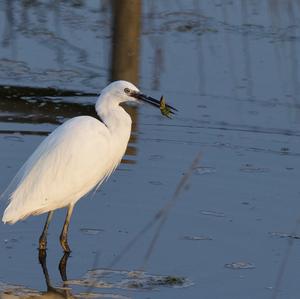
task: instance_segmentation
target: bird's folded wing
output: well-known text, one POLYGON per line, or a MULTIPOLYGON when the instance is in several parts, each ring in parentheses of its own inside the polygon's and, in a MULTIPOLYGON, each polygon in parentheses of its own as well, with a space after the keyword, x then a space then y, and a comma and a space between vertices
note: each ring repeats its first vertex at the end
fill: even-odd
POLYGON ((9 198, 9 204, 4 213, 2 221, 13 223, 30 215, 38 214, 66 206, 71 203, 76 201, 81 197, 88 192, 111 172, 110 157, 110 146, 108 132, 104 125, 96 119, 88 116, 82 116, 71 119, 58 128, 43 141, 22 167, 4 194, 9 198))

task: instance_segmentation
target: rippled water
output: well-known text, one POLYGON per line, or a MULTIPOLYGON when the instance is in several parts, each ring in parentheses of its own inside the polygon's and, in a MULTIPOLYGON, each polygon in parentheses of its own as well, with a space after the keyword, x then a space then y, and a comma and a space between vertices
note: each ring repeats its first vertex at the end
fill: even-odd
MULTIPOLYGON (((300 191, 298 182, 300 174, 300 118, 299 81, 300 1, 265 0, 225 1, 134 1, 134 7, 112 8, 109 1, 29 1, 1 0, 0 7, 0 188, 2 193, 18 169, 42 139, 66 119, 79 115, 94 115, 93 104, 101 89, 112 79, 124 78, 135 82, 145 93, 157 97, 163 94, 168 102, 180 110, 172 120, 161 117, 158 112, 147 106, 129 108, 134 121, 132 138, 122 164, 90 201, 91 195, 77 204, 71 224, 70 243, 73 251, 67 265, 67 278, 76 283, 67 287, 69 292, 53 292, 58 299, 68 296, 111 298, 295 298, 300 290, 297 280, 300 247, 297 223, 300 216, 300 191), (170 199, 178 183, 199 151, 201 155, 200 165, 194 168, 188 186, 170 212, 145 269, 146 276, 182 278, 189 282, 185 287, 166 286, 157 288, 92 288, 86 273, 109 271, 119 283, 126 281, 128 273, 140 269, 154 233, 151 229, 110 269, 111 262, 170 199), (115 22, 122 12, 126 11, 124 24, 115 22), (282 273, 281 266, 287 255, 288 260, 282 273), (283 273, 282 280, 276 280, 283 273)), ((12 226, 0 225, 1 239, 0 298, 43 296, 47 288, 38 257, 37 242, 45 216, 37 216, 12 226)), ((58 211, 50 228, 47 257, 47 265, 52 287, 64 287, 57 267, 62 256, 58 238, 65 212, 58 211)), ((1 201, 2 212, 5 203, 1 201)))

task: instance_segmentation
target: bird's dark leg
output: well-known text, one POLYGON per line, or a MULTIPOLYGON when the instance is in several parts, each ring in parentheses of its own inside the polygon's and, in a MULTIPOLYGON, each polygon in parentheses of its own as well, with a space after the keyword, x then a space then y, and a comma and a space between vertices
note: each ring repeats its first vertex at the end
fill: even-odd
POLYGON ((71 216, 73 211, 74 205, 72 204, 70 205, 69 205, 65 221, 60 237, 60 242, 62 247, 65 253, 66 252, 71 252, 70 248, 68 244, 67 238, 68 234, 68 230, 71 216))
POLYGON ((47 244, 47 236, 48 228, 52 218, 54 211, 50 211, 48 214, 46 222, 44 226, 44 228, 42 233, 39 239, 39 250, 46 250, 47 244))

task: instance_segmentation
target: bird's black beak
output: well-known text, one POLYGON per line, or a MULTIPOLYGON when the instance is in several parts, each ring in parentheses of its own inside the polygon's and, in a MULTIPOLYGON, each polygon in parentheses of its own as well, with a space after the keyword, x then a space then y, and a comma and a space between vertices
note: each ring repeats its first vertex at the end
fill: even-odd
MULTIPOLYGON (((131 91, 130 94, 130 96, 135 98, 138 100, 148 103, 153 106, 159 108, 161 108, 161 103, 160 101, 139 92, 133 91, 131 91)), ((164 105, 169 109, 171 114, 174 114, 174 111, 178 111, 177 109, 167 104, 164 105)))

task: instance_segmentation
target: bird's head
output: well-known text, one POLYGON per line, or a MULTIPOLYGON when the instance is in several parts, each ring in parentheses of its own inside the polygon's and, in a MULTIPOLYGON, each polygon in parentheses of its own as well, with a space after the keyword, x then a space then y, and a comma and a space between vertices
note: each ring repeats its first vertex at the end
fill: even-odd
POLYGON ((122 80, 118 80, 120 81, 115 81, 111 83, 102 90, 100 96, 103 98, 108 98, 110 102, 114 102, 117 104, 124 102, 132 101, 136 101, 136 99, 132 97, 131 97, 130 93, 138 93, 140 92, 138 88, 133 84, 129 82, 122 80))
MULTIPOLYGON (((161 108, 161 103, 160 101, 155 99, 140 92, 140 90, 133 84, 129 82, 122 80, 118 80, 120 81, 115 81, 111 83, 106 87, 102 90, 100 97, 110 98, 109 99, 109 101, 116 102, 114 103, 119 104, 123 102, 145 102, 150 104, 158 108, 161 108)), ((168 105, 167 106, 171 109, 176 110, 176 109, 168 105)))

